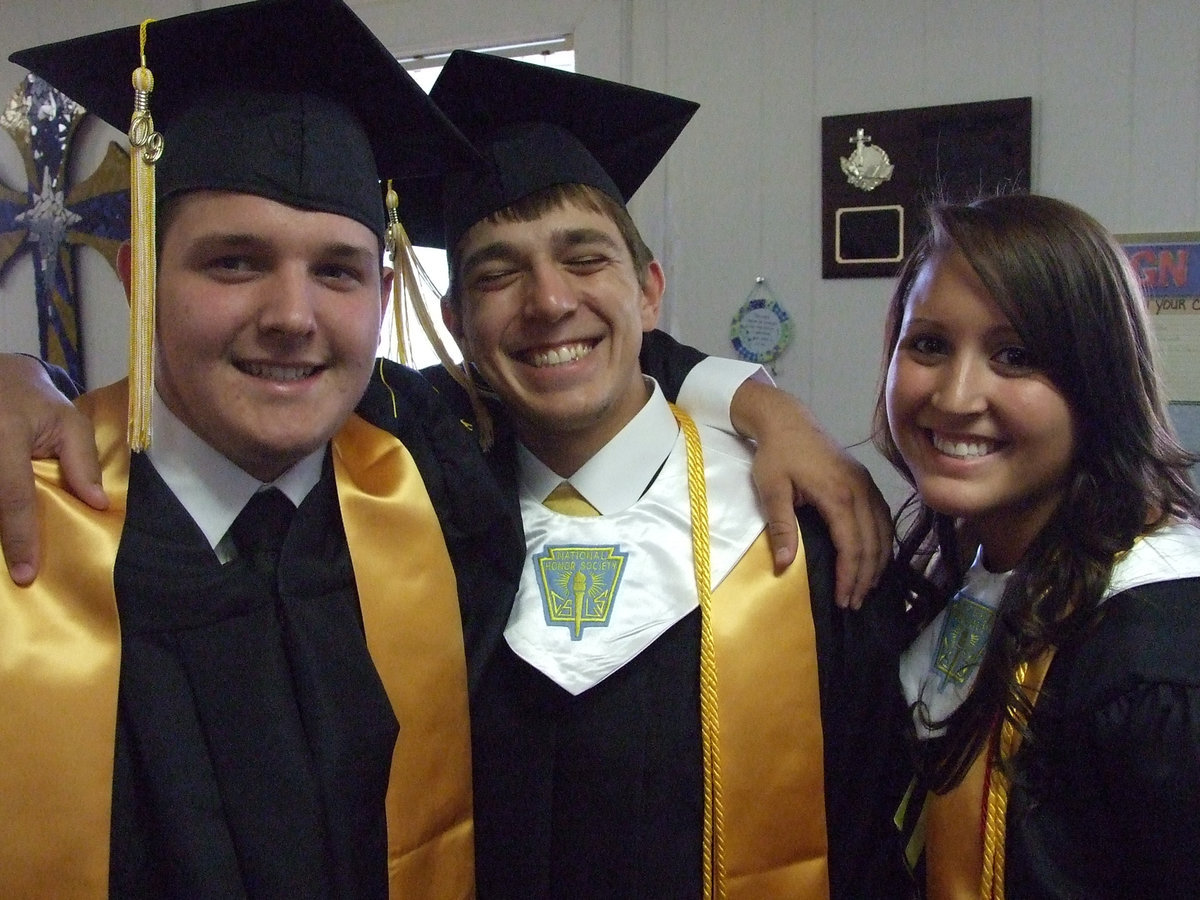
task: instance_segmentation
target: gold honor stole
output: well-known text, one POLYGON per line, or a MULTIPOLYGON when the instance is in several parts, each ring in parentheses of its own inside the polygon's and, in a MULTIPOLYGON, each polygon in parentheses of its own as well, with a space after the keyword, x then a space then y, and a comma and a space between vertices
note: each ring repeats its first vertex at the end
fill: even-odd
POLYGON ((810 594, 802 540, 796 561, 780 575, 775 575, 771 549, 765 531, 712 595, 711 620, 715 648, 723 820, 722 834, 726 897, 755 900, 766 897, 828 898, 828 854, 825 822, 823 746, 815 632, 810 609, 810 594))
MULTIPOLYGON (((958 785, 945 794, 929 794, 926 812, 926 880, 928 900, 1003 900, 1004 840, 1006 823, 1007 779, 995 764, 998 749, 1007 760, 1017 751, 1020 733, 1006 721, 999 724, 958 785)), ((1035 702, 1054 653, 1051 649, 1018 673, 1018 678, 1031 703, 1035 702)))
MULTIPOLYGON (((127 383, 123 382, 85 395, 78 403, 94 420, 110 509, 96 512, 67 494, 56 461, 35 462, 37 499, 43 539, 41 572, 33 585, 22 589, 0 577, 0 805, 0 895, 18 897, 95 898, 107 896, 113 759, 120 655, 120 638, 112 574, 123 525, 128 484, 127 383)), ((473 830, 466 672, 455 578, 434 509, 412 458, 396 439, 353 416, 333 441, 333 461, 369 649, 400 725, 387 798, 389 891, 392 897, 464 898, 474 895, 473 830)))

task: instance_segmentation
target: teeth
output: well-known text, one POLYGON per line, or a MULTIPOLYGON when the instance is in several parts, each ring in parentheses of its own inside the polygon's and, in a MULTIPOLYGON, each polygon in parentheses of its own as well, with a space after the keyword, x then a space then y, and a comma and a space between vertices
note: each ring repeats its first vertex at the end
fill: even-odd
POLYGON ((292 381, 299 380, 309 377, 316 371, 316 367, 312 366, 301 367, 293 366, 272 365, 257 363, 245 363, 241 367, 246 373, 254 377, 277 381, 292 381))
POLYGON ((577 360, 589 354, 592 348, 590 344, 578 343, 570 345, 543 351, 537 351, 527 354, 527 361, 535 367, 545 367, 557 365, 577 360))
POLYGON ((994 451, 996 443, 983 441, 978 442, 952 441, 941 438, 935 434, 932 438, 932 442, 937 450, 942 453, 957 458, 975 458, 984 456, 994 451))

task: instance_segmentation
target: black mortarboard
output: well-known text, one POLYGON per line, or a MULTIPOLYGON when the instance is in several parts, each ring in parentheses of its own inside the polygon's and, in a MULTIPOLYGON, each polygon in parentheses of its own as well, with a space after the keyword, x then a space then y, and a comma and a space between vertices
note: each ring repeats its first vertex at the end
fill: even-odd
MULTIPOLYGON (((155 78, 149 104, 155 125, 164 137, 164 152, 157 167, 159 197, 184 189, 211 188, 258 194, 293 205, 347 215, 382 235, 387 222, 379 179, 437 175, 467 160, 470 150, 390 52, 341 0, 260 0, 150 22, 146 29, 145 64, 155 78)), ((128 130, 133 99, 130 75, 139 60, 139 26, 135 25, 17 52, 9 58, 34 72, 121 132, 128 130)))
POLYGON ((358 221, 390 244, 404 231, 386 213, 380 179, 437 178, 472 159, 473 151, 381 42, 341 0, 260 0, 153 21, 16 52, 10 57, 119 130, 130 129, 133 281, 131 293, 131 385, 130 446, 136 450, 148 446, 155 280, 154 202, 187 190, 208 189, 254 194, 299 208, 339 214, 358 221))
POLYGON ((413 243, 450 249, 472 224, 522 198, 551 185, 576 183, 594 186, 624 205, 656 166, 697 109, 697 103, 641 88, 492 55, 460 50, 451 54, 431 92, 430 97, 481 154, 472 164, 451 173, 443 182, 401 186, 401 205, 413 243))

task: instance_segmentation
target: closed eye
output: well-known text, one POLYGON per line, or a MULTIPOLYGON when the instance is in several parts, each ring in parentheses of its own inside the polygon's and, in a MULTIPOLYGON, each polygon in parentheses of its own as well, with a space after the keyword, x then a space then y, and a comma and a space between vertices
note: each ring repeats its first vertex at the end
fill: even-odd
POLYGON ((470 274, 468 281, 469 288, 486 292, 498 290, 508 285, 517 276, 517 269, 510 267, 497 267, 478 270, 470 274))
POLYGON ((572 257, 566 261, 566 265, 574 274, 589 274, 598 271, 604 267, 611 261, 609 257, 601 255, 592 254, 583 256, 572 257))

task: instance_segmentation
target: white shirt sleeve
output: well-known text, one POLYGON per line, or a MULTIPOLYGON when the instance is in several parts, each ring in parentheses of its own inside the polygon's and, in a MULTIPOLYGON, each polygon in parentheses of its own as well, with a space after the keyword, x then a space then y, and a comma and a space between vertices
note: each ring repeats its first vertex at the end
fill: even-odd
POLYGON ((696 365, 688 374, 679 392, 677 405, 691 416, 697 424, 715 428, 732 435, 737 434, 732 425, 730 411, 733 397, 739 387, 749 378, 768 385, 775 385, 772 378, 763 366, 740 360, 709 356, 696 365))

